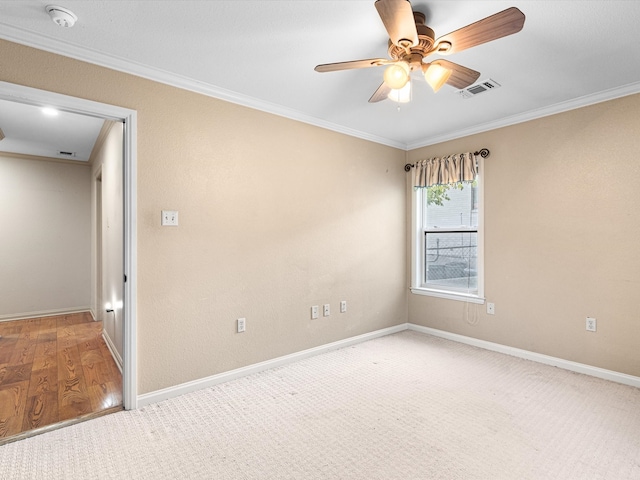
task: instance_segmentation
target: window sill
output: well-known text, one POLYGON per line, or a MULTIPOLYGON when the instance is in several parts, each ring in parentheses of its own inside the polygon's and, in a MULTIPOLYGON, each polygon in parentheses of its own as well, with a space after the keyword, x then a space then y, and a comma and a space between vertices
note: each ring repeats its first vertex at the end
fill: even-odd
POLYGON ((461 301, 478 304, 485 304, 485 298, 481 297, 477 295, 469 294, 459 293, 448 291, 444 291, 426 288, 420 288, 412 287, 410 290, 413 294, 443 298, 452 300, 461 301))

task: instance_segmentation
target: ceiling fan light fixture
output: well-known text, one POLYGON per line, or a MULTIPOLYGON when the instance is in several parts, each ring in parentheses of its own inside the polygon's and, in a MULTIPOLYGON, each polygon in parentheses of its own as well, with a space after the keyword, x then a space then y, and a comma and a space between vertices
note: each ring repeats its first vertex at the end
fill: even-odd
POLYGON ((408 63, 403 61, 399 61, 388 66, 385 70, 383 77, 387 86, 393 90, 398 90, 404 87, 408 83, 410 76, 410 68, 408 63))
POLYGON ((446 68, 435 62, 429 65, 424 72, 425 79, 432 89, 436 92, 448 81, 452 73, 452 70, 446 68))
POLYGON ((391 89, 387 97, 389 99, 398 103, 407 103, 411 101, 411 83, 409 80, 405 85, 405 86, 400 89, 391 89))

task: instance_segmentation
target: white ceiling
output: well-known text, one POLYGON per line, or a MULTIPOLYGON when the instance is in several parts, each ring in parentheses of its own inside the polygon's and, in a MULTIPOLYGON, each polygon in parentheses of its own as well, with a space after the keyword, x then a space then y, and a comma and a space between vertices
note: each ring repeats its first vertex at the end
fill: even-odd
POLYGON ((527 16, 522 32, 446 57, 450 60, 481 72, 479 80, 492 79, 501 84, 501 88, 464 100, 449 85, 434 94, 422 79, 415 77, 412 103, 400 106, 388 100, 375 104, 366 102, 382 81, 382 67, 319 74, 312 69, 318 64, 387 56, 387 34, 371 0, 346 1, 256 0, 106 1, 90 0, 0 1, 0 37, 128 72, 400 148, 414 148, 640 91, 640 2, 623 0, 501 1, 466 0, 412 1, 413 9, 423 12, 438 37, 514 5, 527 16), (52 2, 72 10, 80 20, 69 30, 52 23, 44 8, 52 2))
POLYGON ((85 162, 89 160, 94 145, 104 123, 102 119, 60 111, 54 116, 44 114, 41 107, 0 99, 0 128, 4 132, 5 138, 0 141, 0 151, 14 153, 85 162))

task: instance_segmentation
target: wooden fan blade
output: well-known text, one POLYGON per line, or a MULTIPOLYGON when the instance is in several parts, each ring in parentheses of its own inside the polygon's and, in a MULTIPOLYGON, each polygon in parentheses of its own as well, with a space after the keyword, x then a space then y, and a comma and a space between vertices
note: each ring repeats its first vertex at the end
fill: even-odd
POLYGON ((387 84, 383 82, 380 86, 374 93, 368 101, 370 103, 374 103, 379 102, 386 99, 391 90, 391 88, 387 86, 387 84))
POLYGON ((392 62, 391 60, 376 58, 378 59, 371 59, 351 61, 317 65, 314 70, 318 72, 327 72, 344 70, 351 69, 356 69, 363 68, 374 67, 387 64, 392 62))
POLYGON ((393 44, 403 47, 417 46, 419 40, 411 5, 408 0, 376 0, 375 6, 388 33, 390 39, 393 44))
POLYGON ((480 75, 480 72, 471 69, 463 66, 443 59, 439 59, 431 63, 438 64, 452 71, 452 73, 446 83, 458 89, 463 89, 476 82, 480 75))
POLYGON ((512 7, 471 24, 441 37, 437 39, 435 53, 446 55, 459 52, 478 45, 519 32, 523 28, 525 17, 523 13, 516 7, 512 7))

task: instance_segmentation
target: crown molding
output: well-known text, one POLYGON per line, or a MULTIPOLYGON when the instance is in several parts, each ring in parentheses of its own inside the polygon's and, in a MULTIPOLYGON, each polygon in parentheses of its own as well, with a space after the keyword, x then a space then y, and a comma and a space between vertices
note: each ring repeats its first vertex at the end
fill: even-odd
POLYGON ((552 105, 496 120, 446 134, 426 138, 420 141, 411 143, 406 146, 407 151, 448 141, 468 136, 549 116, 622 97, 638 93, 640 92, 640 82, 636 82, 612 89, 607 90, 593 94, 587 95, 552 105))
POLYGON ((39 34, 1 22, 0 38, 9 41, 107 68, 197 93, 261 111, 301 122, 372 142, 404 150, 407 148, 405 143, 353 129, 317 118, 286 107, 261 100, 177 74, 112 55, 68 43, 55 38, 39 34))
POLYGON ((0 22, 0 38, 9 41, 140 77, 261 111, 376 143, 407 151, 444 142, 560 113, 640 92, 640 82, 630 84, 533 110, 442 135, 438 135, 407 143, 371 134, 320 119, 283 106, 261 100, 177 74, 112 55, 68 43, 55 38, 35 33, 15 26, 0 22))

